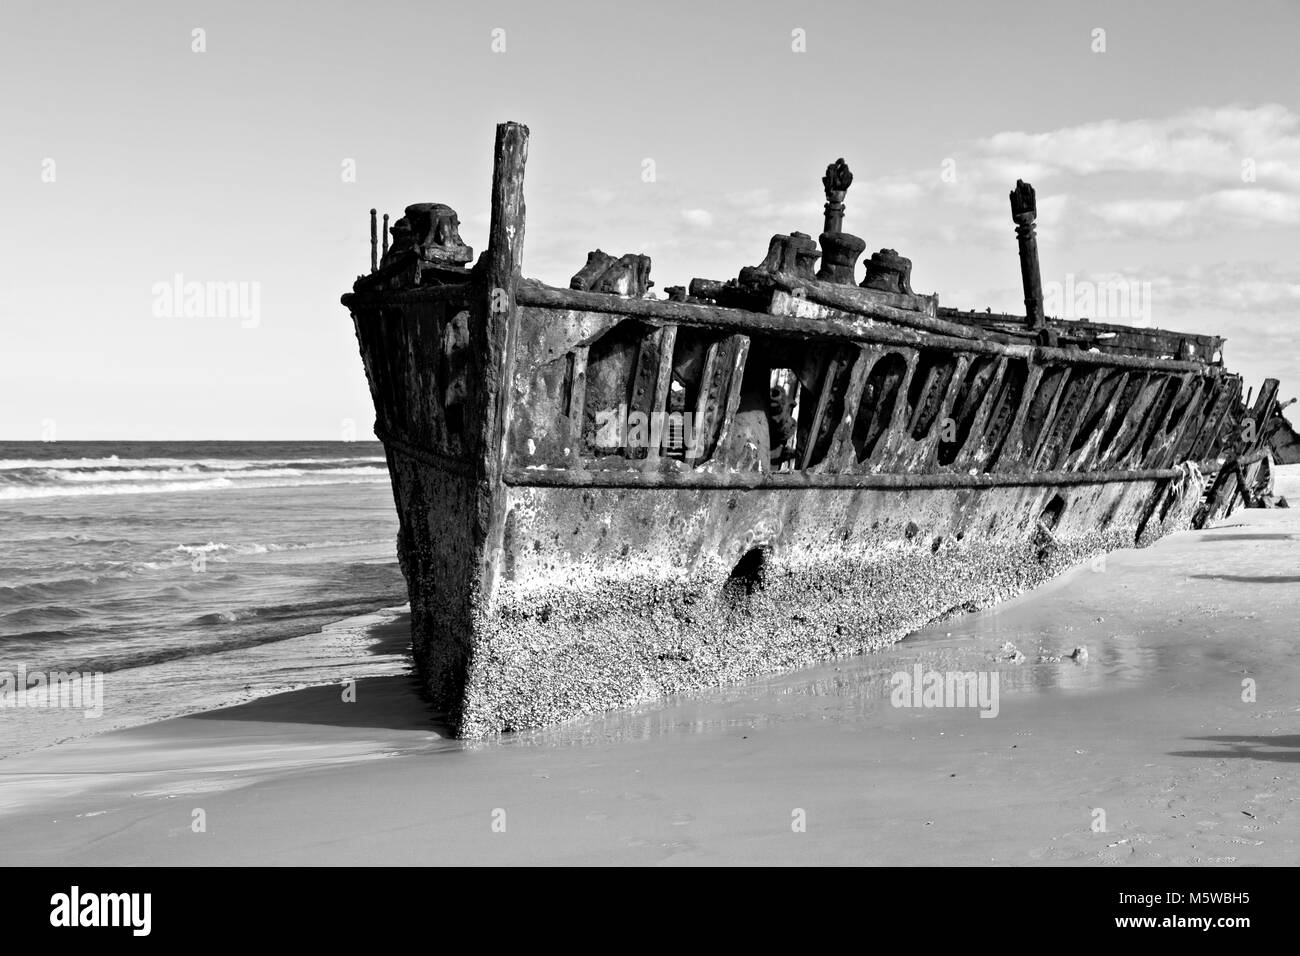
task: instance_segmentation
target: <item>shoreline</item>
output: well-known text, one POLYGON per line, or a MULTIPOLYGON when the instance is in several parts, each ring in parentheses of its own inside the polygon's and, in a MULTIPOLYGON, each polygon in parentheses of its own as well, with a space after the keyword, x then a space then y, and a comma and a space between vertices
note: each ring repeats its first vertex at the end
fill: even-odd
POLYGON ((1173 535, 1148 548, 1111 553, 1101 568, 1082 566, 994 608, 930 626, 884 651, 493 740, 463 741, 443 737, 408 676, 360 679, 355 703, 342 702, 339 687, 315 687, 63 744, 1 761, 0 833, 10 864, 272 864, 557 863, 639 864, 778 863, 1206 865, 1290 863, 1300 851, 1300 668, 1293 652, 1300 594, 1294 586, 1300 511, 1240 511, 1218 529, 1173 535), (1002 687, 998 719, 981 719, 975 709, 892 707, 891 677, 918 664, 927 670, 996 672, 1002 687), (1081 644, 1091 652, 1085 664, 1064 656, 1081 644), (1256 701, 1242 700, 1244 679, 1256 681, 1256 701), (1009 660, 1008 642, 1024 653, 1024 662, 1009 660))
POLYGON ((50 711, 21 708, 0 708, 0 720, 9 720, 17 729, 17 739, 0 749, 0 763, 18 756, 36 753, 74 741, 228 707, 269 696, 335 683, 354 670, 366 677, 410 670, 408 631, 409 608, 406 604, 381 607, 325 624, 315 631, 206 654, 196 654, 104 673, 103 716, 83 719, 74 712, 61 714, 54 740, 49 729, 34 735, 31 729, 50 711), (115 717, 113 701, 128 701, 127 712, 115 717), (188 703, 176 699, 174 687, 186 688, 188 703), (224 665, 218 674, 211 671, 212 658, 221 658, 224 665), (235 673, 254 674, 262 682, 256 686, 235 673), (244 670, 230 666, 230 662, 242 660, 244 670))

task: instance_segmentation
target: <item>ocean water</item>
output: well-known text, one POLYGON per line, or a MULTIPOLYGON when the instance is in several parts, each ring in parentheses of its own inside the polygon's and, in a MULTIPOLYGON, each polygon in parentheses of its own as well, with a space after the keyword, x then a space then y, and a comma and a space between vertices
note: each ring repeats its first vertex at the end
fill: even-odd
POLYGON ((367 674, 392 672, 402 654, 388 642, 383 653, 368 654, 362 633, 407 600, 395 553, 397 525, 382 448, 377 442, 0 443, 0 673, 66 671, 105 674, 105 716, 91 720, 66 708, 0 707, 0 755, 70 736, 212 706, 259 692, 346 677, 358 661, 368 664, 367 674), (319 637, 321 654, 312 653, 311 635, 319 637))

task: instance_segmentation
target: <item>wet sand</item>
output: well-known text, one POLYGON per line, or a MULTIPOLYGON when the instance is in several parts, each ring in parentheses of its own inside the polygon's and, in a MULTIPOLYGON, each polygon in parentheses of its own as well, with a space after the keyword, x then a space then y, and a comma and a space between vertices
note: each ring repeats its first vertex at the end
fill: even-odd
MULTIPOLYGON (((933 626, 880 653, 551 729, 472 744, 441 738, 407 676, 358 680, 354 703, 336 685, 292 692, 220 710, 110 733, 0 760, 0 862, 7 864, 813 864, 1295 864, 1300 852, 1300 511, 1238 511, 1224 527, 1168 537, 1151 548, 1117 553, 1000 607, 933 626), (978 708, 892 707, 891 678, 918 665, 928 670, 997 673, 1000 692, 996 719, 980 718, 978 708), (1066 657, 1077 645, 1088 648, 1086 663, 1066 657), (1242 700, 1245 680, 1254 680, 1255 700, 1242 700)), ((401 620, 378 637, 400 638, 401 620)))

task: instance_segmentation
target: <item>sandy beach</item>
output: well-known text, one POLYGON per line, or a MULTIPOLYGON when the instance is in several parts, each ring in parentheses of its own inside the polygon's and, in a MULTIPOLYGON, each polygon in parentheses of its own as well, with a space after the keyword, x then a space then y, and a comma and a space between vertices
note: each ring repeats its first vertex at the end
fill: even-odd
MULTIPOLYGON (((1294 864, 1300 856, 1300 661, 1294 650, 1300 609, 1300 510, 1238 511, 1223 527, 1171 536, 1151 548, 1116 553, 997 608, 938 624, 883 652, 547 730, 473 743, 445 739, 405 675, 358 680, 352 702, 346 685, 315 687, 172 720, 101 734, 0 761, 0 862, 10 865, 153 864, 1001 864, 1192 865, 1294 864), (891 706, 893 674, 924 670, 996 673, 1000 694, 996 719, 981 718, 977 708, 891 706), (1067 656, 1086 647, 1086 662, 1067 656)), ((405 619, 378 623, 366 639, 388 648, 405 640, 405 619)))

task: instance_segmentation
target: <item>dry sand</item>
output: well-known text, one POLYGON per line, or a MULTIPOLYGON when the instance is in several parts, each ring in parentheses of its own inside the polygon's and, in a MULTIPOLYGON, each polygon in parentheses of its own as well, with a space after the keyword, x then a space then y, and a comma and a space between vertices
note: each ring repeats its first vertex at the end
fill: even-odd
MULTIPOLYGON (((1238 512, 1225 527, 1173 536, 1148 549, 1116 553, 1001 607, 931 627, 886 652, 543 731, 469 745, 441 738, 406 676, 358 681, 354 704, 335 685, 288 693, 221 710, 91 737, 0 761, 0 862, 8 864, 468 864, 523 863, 659 864, 1295 864, 1300 849, 1300 510, 1238 512), (1001 691, 996 719, 980 718, 975 708, 896 708, 890 705, 890 678, 917 665, 939 671, 997 671, 1001 691), (1079 644, 1089 649, 1085 664, 1064 658, 1079 644), (1256 700, 1242 700, 1245 679, 1254 680, 1256 700), (1026 656, 1013 663, 1007 641, 1026 656)), ((401 621, 377 637, 401 640, 401 621)))

